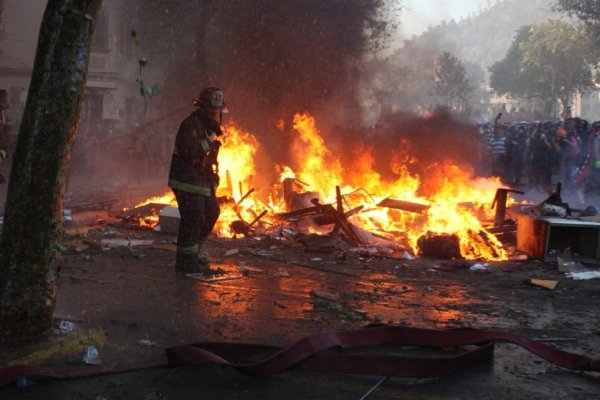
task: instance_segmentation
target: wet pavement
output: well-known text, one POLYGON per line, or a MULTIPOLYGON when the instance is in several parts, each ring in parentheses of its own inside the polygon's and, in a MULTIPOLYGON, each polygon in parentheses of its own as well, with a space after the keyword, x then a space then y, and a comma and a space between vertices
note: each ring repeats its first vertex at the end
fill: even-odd
MULTIPOLYGON (((65 266, 61 273, 55 320, 75 322, 74 336, 102 330, 107 340, 97 346, 103 366, 147 360, 164 354, 164 348, 187 343, 207 341, 227 341, 284 345, 316 332, 353 329, 376 323, 439 329, 463 327, 505 331, 540 340, 563 349, 598 358, 600 346, 600 280, 574 281, 567 278, 554 265, 533 261, 490 263, 483 271, 469 268, 476 262, 376 257, 349 249, 315 253, 313 248, 295 245, 271 238, 211 239, 208 246, 214 260, 213 267, 231 273, 232 279, 208 283, 174 272, 175 236, 116 225, 65 239, 65 266), (523 283, 530 278, 558 280, 558 286, 553 291, 523 283), (103 246, 105 239, 147 240, 144 246, 103 246)), ((47 381, 34 384, 23 393, 11 386, 0 390, 1 398, 111 399, 144 398, 180 399, 187 398, 359 398, 382 378, 293 370, 265 378, 248 378, 229 368, 211 367, 160 368, 68 381, 47 381)), ((369 397, 375 399, 389 398, 594 399, 600 394, 600 374, 565 371, 514 345, 497 343, 494 360, 450 376, 433 379, 390 378, 369 397)), ((82 365, 80 353, 48 362, 60 365, 82 365)))

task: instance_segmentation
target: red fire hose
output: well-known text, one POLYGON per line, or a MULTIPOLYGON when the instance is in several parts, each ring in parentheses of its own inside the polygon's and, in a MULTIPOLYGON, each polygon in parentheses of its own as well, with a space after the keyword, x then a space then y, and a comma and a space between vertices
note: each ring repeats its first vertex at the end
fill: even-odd
POLYGON ((352 331, 318 333, 308 336, 287 347, 223 342, 187 344, 166 349, 167 359, 161 358, 144 362, 110 368, 102 366, 69 367, 16 366, 0 368, 0 387, 24 377, 74 378, 163 366, 179 366, 195 364, 218 364, 231 366, 242 373, 253 376, 270 375, 292 367, 339 372, 424 378, 450 374, 463 368, 493 357, 493 342, 502 341, 516 344, 556 365, 572 370, 600 372, 600 360, 568 352, 508 333, 467 329, 436 330, 389 326, 374 326, 352 331), (391 345, 416 346, 439 348, 459 347, 473 345, 478 346, 449 356, 435 357, 420 357, 392 354, 379 354, 357 353, 354 349, 391 345))

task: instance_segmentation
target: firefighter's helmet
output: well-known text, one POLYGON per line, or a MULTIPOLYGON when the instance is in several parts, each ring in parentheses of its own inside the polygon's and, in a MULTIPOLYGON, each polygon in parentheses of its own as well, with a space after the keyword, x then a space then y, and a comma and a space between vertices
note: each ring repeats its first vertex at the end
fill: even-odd
POLYGON ((213 109, 218 109, 222 111, 220 112, 227 113, 228 111, 226 105, 224 101, 224 95, 222 90, 218 88, 214 87, 207 87, 200 92, 198 99, 193 101, 193 104, 198 107, 203 107, 213 109))

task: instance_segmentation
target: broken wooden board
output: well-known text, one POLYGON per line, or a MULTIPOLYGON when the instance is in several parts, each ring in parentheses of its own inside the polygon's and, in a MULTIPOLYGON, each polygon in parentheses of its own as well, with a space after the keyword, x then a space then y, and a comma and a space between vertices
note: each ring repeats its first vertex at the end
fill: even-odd
POLYGON ((536 286, 542 287, 550 290, 554 290, 556 287, 558 283, 558 281, 554 280, 534 279, 533 278, 529 280, 529 284, 536 286))
POLYGON ((66 206, 74 212, 94 211, 109 210, 111 209, 114 203, 118 201, 118 199, 106 199, 108 200, 97 201, 93 201, 66 206))
POLYGON ((383 207, 398 209, 405 211, 416 213, 420 214, 429 209, 429 205, 418 203, 401 200, 386 198, 379 203, 378 206, 383 207))
POLYGON ((185 276, 195 279, 208 283, 221 281, 228 280, 233 280, 242 278, 242 274, 234 273, 228 273, 216 275, 209 275, 201 273, 190 273, 185 276))
POLYGON ((588 221, 596 222, 600 222, 600 215, 592 215, 594 216, 590 216, 578 217, 579 220, 588 221))
POLYGON ((118 218, 125 219, 130 218, 136 216, 148 216, 156 214, 169 204, 155 203, 148 203, 148 204, 131 209, 123 211, 124 212, 119 213, 118 218))

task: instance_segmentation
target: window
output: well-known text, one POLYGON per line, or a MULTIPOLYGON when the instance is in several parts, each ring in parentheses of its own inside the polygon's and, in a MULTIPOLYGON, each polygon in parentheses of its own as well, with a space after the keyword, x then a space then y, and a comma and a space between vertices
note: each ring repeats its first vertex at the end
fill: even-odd
POLYGON ((85 96, 82 106, 81 113, 81 120, 82 124, 93 124, 101 122, 103 115, 103 96, 99 94, 95 93, 90 93, 85 96))
POLYGON ((107 49, 108 47, 108 12, 106 8, 103 8, 100 13, 96 21, 95 31, 92 43, 92 47, 107 49))

